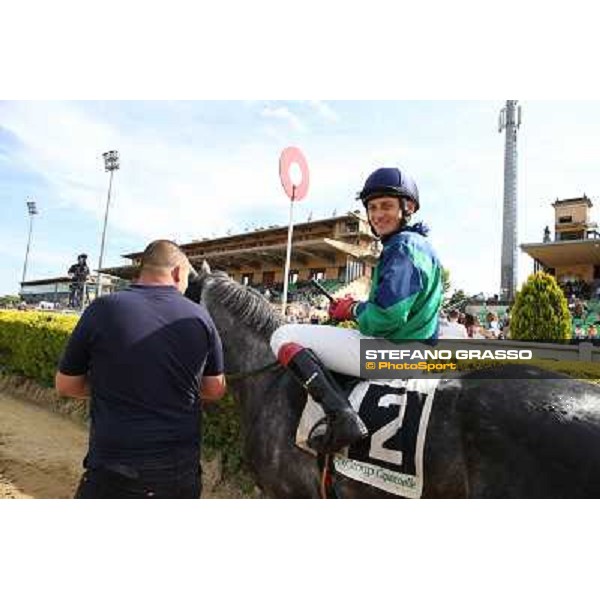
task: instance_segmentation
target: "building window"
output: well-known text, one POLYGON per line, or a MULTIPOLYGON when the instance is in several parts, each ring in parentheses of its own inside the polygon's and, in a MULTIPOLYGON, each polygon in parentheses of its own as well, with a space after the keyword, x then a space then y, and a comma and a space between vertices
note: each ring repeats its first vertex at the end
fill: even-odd
POLYGON ((252 273, 244 273, 246 274, 242 274, 242 276, 241 281, 242 285, 252 285, 253 275, 252 273))
POLYGON ((325 270, 321 269, 311 269, 310 272, 310 279, 313 280, 313 279, 319 281, 325 279, 325 270))
POLYGON ((273 271, 266 271, 264 272, 263 273, 263 285, 267 286, 271 286, 274 284, 275 276, 275 272, 273 271))
POLYGON ((568 216, 563 216, 559 217, 559 223, 571 223, 572 221, 572 216, 570 215, 568 216))
POLYGON ((574 240, 583 239, 583 232, 567 232, 559 234, 559 240, 563 241, 574 240))
POLYGON ((289 271, 288 280, 288 284, 293 284, 297 283, 299 275, 299 271, 297 270, 291 270, 289 271))

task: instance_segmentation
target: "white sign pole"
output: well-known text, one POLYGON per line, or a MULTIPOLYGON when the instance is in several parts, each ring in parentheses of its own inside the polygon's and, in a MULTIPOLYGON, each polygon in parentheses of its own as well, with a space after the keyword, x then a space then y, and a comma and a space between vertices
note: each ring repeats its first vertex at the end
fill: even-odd
POLYGON ((286 194, 291 201, 290 206, 290 216, 288 230, 288 235, 286 253, 286 259, 284 272, 283 293, 281 308, 282 317, 285 319, 287 304, 292 242, 293 230, 293 216, 294 202, 301 200, 306 196, 309 184, 309 172, 306 160, 301 151, 295 147, 288 147, 283 150, 280 156, 279 167, 279 174, 282 185, 286 194), (294 163, 298 165, 302 178, 298 185, 294 184, 290 172, 290 168, 294 163))
POLYGON ((287 246, 285 267, 284 274, 284 283, 282 305, 282 315, 285 319, 288 293, 289 272, 290 268, 293 227, 293 218, 294 198, 295 186, 293 186, 293 191, 292 198, 290 202, 290 213, 288 231, 287 246))

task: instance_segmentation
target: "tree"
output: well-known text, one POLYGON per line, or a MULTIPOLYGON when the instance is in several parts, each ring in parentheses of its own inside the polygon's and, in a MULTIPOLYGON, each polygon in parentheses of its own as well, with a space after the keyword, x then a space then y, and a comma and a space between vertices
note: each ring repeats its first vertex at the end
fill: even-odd
POLYGON ((15 295, 8 295, 4 296, 0 296, 0 307, 6 307, 17 306, 20 302, 20 297, 15 295))
POLYGON ((449 269, 445 268, 442 267, 442 280, 443 292, 443 296, 446 297, 450 289, 450 273, 449 269))
POLYGON ((539 272, 530 276, 517 295, 511 313, 510 327, 511 337, 516 340, 533 340, 553 342, 571 339, 571 316, 569 312, 566 298, 553 276, 543 272, 539 272))
POLYGON ((463 310, 465 305, 470 298, 466 294, 462 289, 458 290, 455 290, 451 296, 443 303, 443 308, 446 309, 451 308, 455 308, 459 310, 463 310))

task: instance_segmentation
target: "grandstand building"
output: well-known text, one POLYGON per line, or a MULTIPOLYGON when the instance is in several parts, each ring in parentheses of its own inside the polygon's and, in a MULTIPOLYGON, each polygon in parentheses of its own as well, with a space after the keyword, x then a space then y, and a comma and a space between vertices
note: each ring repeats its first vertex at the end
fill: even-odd
POLYGON ((563 287, 583 289, 586 296, 595 293, 600 287, 600 235, 596 223, 590 220, 590 211, 594 203, 585 195, 582 197, 555 201, 552 205, 555 211, 554 236, 550 235, 549 227, 546 230, 543 243, 521 244, 521 249, 534 259, 534 273, 542 270, 555 276, 559 284, 563 287))
MULTIPOLYGON (((294 290, 297 284, 314 279, 319 280, 333 291, 360 278, 370 279, 379 253, 378 242, 372 233, 365 217, 358 210, 341 216, 295 224, 293 232, 292 252, 289 277, 290 291, 294 290)), ((263 291, 268 290, 277 294, 283 287, 288 228, 277 226, 259 228, 253 231, 219 238, 197 240, 180 245, 194 267, 198 270, 205 259, 212 269, 225 271, 235 280, 263 291)), ((141 251, 122 256, 132 262, 127 265, 103 269, 101 272, 132 281, 137 275, 142 255, 141 251)))
MULTIPOLYGON (((40 302, 51 302, 58 306, 67 306, 70 293, 71 277, 65 276, 59 277, 25 281, 21 283, 20 290, 20 296, 22 300, 29 304, 34 304, 40 302)), ((104 275, 102 282, 103 288, 109 293, 115 290, 118 286, 118 279, 104 275)), ((91 275, 87 283, 90 300, 95 299, 96 289, 96 275, 91 275)))

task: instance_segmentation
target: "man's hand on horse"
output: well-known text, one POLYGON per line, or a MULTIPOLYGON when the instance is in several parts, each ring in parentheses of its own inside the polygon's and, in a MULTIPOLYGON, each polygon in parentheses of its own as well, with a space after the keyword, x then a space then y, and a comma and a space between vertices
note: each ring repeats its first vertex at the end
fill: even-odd
POLYGON ((352 297, 348 295, 343 298, 330 303, 329 310, 329 317, 337 321, 345 321, 354 319, 354 314, 353 310, 354 306, 358 302, 352 297))

